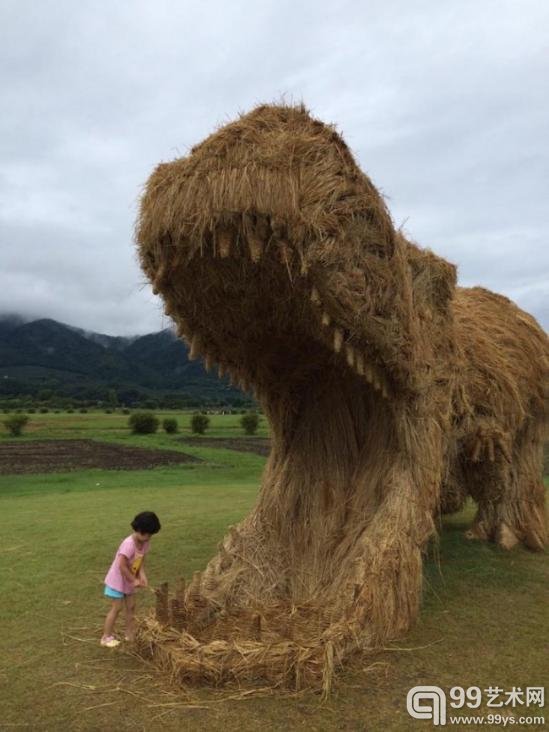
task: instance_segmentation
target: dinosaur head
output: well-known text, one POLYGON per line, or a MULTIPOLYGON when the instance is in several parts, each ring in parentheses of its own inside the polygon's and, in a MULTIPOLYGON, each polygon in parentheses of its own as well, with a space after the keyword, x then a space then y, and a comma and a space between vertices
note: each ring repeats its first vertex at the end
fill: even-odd
POLYGON ((177 323, 179 335, 191 344, 191 357, 203 356, 207 368, 214 363, 244 387, 266 394, 297 387, 329 368, 361 381, 381 399, 413 388, 417 351, 417 319, 414 314, 413 275, 407 256, 407 241, 395 231, 382 197, 355 162, 346 144, 333 128, 312 118, 303 107, 261 106, 220 129, 190 151, 190 155, 158 166, 149 179, 142 200, 136 235, 141 266, 165 302, 166 313, 177 323))

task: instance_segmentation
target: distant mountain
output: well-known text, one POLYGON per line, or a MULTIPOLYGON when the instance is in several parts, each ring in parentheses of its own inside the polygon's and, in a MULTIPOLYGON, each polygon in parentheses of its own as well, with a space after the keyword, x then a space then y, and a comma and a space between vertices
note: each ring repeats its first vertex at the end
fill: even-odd
POLYGON ((185 399, 190 403, 205 402, 247 403, 254 401, 251 397, 230 386, 227 378, 221 379, 206 372, 200 361, 188 359, 188 347, 169 329, 139 337, 117 337, 91 332, 50 319, 41 319, 28 322, 16 315, 0 316, 0 399, 24 395, 38 396, 46 392, 52 392, 56 395, 81 399, 100 400, 116 399, 127 404, 147 398, 152 399, 171 395, 172 400, 185 399))
POLYGON ((29 321, 22 316, 15 314, 4 314, 0 316, 0 338, 5 334, 6 334, 17 327, 29 321))
POLYGON ((140 336, 127 337, 115 336, 111 336, 81 329, 73 326, 66 326, 69 328, 78 333, 85 338, 105 347, 122 351, 131 343, 136 340, 140 336))

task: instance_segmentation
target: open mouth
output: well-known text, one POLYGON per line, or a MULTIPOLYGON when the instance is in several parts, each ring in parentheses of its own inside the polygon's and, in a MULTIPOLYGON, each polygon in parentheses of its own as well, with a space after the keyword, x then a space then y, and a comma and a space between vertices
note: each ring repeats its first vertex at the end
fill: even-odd
POLYGON ((346 374, 342 378, 355 377, 386 399, 389 394, 388 381, 373 356, 353 333, 342 325, 331 311, 329 291, 322 294, 305 260, 286 242, 282 242, 269 233, 268 217, 263 217, 246 239, 241 231, 224 229, 222 236, 214 233, 186 252, 184 261, 173 261, 154 281, 155 290, 164 294, 165 311, 177 324, 178 335, 186 340, 190 347, 190 359, 201 357, 207 370, 217 365, 219 375, 229 374, 233 383, 245 390, 252 389, 258 399, 268 398, 271 391, 290 388, 298 392, 303 384, 318 377, 321 371, 338 369, 346 374))

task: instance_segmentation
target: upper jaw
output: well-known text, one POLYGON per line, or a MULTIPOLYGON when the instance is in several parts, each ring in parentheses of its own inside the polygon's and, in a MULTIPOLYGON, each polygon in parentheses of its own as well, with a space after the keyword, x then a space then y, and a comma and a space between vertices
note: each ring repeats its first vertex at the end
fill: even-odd
POLYGON ((382 198, 356 164, 348 148, 333 128, 312 119, 303 108, 261 107, 210 136, 186 157, 158 166, 149 179, 142 199, 136 234, 140 260, 155 289, 165 300, 167 313, 176 321, 181 336, 191 343, 191 357, 204 356, 206 367, 216 362, 243 382, 272 383, 283 372, 306 373, 312 357, 340 366, 384 398, 410 383, 411 290, 402 283, 409 275, 403 257, 397 257, 396 234, 382 198), (286 343, 293 360, 290 364, 281 354, 277 343, 286 343), (272 332, 271 342, 257 333, 258 328, 272 332))

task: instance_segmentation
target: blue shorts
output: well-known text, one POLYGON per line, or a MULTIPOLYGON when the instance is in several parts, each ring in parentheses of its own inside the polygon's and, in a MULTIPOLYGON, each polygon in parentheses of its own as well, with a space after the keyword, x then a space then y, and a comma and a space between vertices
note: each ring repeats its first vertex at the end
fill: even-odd
POLYGON ((111 586, 105 585, 104 591, 104 595, 109 598, 114 599, 122 599, 126 596, 124 593, 110 587, 111 586))

